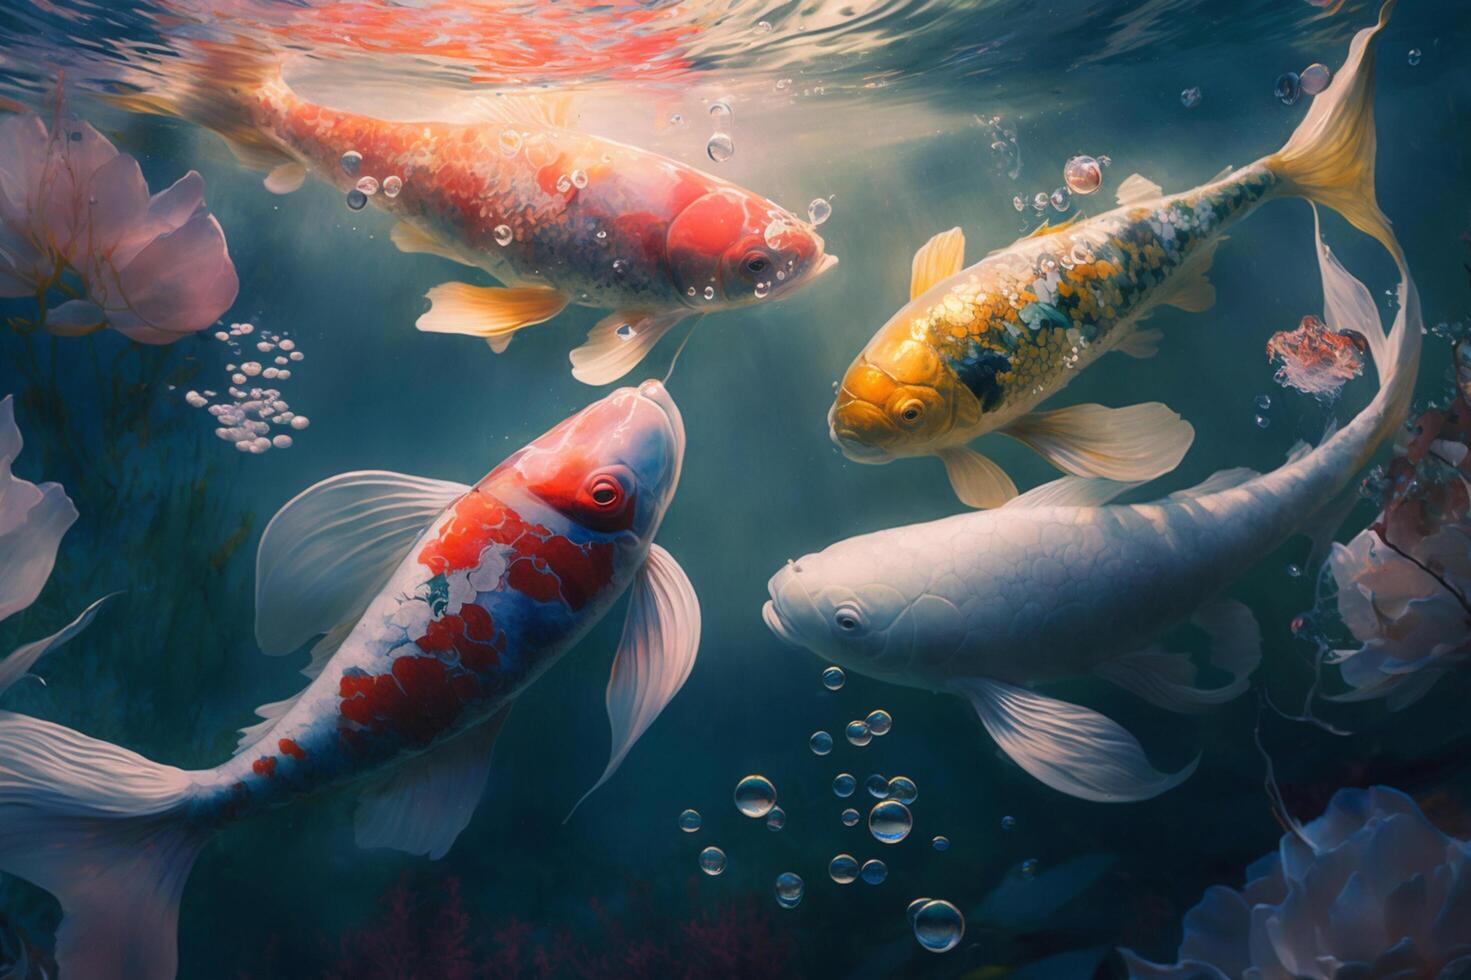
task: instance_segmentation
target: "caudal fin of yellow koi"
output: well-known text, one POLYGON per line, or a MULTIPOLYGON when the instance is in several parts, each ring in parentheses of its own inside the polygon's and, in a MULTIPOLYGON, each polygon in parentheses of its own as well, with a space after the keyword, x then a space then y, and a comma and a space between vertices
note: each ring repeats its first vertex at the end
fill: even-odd
POLYGON ((242 165, 269 172, 296 162, 283 146, 260 131, 252 115, 252 107, 261 88, 280 81, 279 61, 262 47, 238 41, 230 43, 197 42, 194 55, 171 62, 168 75, 142 92, 107 96, 108 102, 127 111, 179 118, 211 130, 221 136, 242 165))
POLYGON ((1359 229, 1378 239, 1398 261, 1402 255, 1389 221, 1377 205, 1374 182, 1376 137, 1373 110, 1376 39, 1387 23, 1396 0, 1388 0, 1382 6, 1376 26, 1359 31, 1352 40, 1348 55, 1328 89, 1316 97, 1303 122, 1279 151, 1262 162, 1286 183, 1286 190, 1337 211, 1359 229))

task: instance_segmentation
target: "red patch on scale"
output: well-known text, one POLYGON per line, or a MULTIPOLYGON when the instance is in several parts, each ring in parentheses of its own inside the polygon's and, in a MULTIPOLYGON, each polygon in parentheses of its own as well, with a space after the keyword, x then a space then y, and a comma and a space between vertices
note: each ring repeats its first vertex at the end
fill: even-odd
POLYGON ((273 757, 267 756, 263 756, 252 762, 252 771, 258 775, 264 777, 269 777, 274 774, 277 764, 277 760, 273 757))
MULTIPOLYGON (((483 549, 495 543, 512 548, 506 583, 515 590, 539 602, 563 601, 573 612, 582 609, 613 577, 614 545, 602 541, 579 544, 541 525, 525 522, 519 514, 479 488, 465 495, 454 506, 452 516, 441 528, 437 536, 423 547, 417 561, 436 575, 478 566, 483 549)), ((456 617, 445 617, 431 624, 429 632, 419 642, 423 649, 441 651, 459 647, 456 635, 489 643, 494 628, 481 637, 470 631, 463 608, 456 617)))
POLYGON ((381 674, 351 673, 344 675, 339 682, 340 712, 344 719, 371 733, 397 735, 409 744, 426 745, 453 727, 468 699, 479 694, 478 682, 473 688, 460 679, 463 673, 451 678, 451 669, 434 656, 401 656, 394 660, 389 672, 381 674))
POLYGON ((306 758, 307 753, 292 739, 283 738, 278 741, 278 749, 284 755, 300 761, 306 758))
POLYGON ((452 651, 458 654, 461 663, 470 670, 480 672, 497 666, 505 649, 505 635, 495 625, 490 613, 481 607, 472 603, 464 605, 457 614, 449 614, 429 623, 425 634, 414 642, 427 653, 445 653, 452 651))

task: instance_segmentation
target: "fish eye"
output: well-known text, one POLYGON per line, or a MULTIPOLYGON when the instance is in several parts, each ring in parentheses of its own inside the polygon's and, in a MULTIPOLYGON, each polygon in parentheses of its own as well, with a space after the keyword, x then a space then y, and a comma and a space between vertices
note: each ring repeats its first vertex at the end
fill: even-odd
POLYGON ((617 506, 623 496, 623 489, 617 480, 607 475, 601 475, 594 479, 589 488, 589 497, 596 506, 603 509, 609 509, 617 506))
POLYGON ((924 413, 924 404, 918 399, 911 398, 898 405, 897 413, 901 421, 907 424, 915 424, 922 420, 924 413))
POLYGON ((756 251, 747 254, 742 263, 742 268, 745 273, 752 276, 757 276, 767 271, 771 265, 771 260, 763 253, 756 251))
POLYGON ((862 625, 862 613, 853 606, 845 605, 838 608, 834 614, 834 622, 838 629, 846 633, 852 633, 858 631, 862 625))

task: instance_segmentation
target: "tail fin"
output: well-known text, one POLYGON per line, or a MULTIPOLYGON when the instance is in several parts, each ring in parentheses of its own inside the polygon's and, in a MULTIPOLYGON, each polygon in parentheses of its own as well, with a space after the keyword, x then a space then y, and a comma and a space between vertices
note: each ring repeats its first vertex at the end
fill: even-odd
POLYGON ((105 96, 107 102, 125 111, 180 118, 220 134, 240 162, 250 168, 268 171, 297 161, 284 147, 261 131, 252 115, 257 95, 265 86, 282 82, 279 62, 265 48, 241 41, 226 43, 197 41, 198 55, 169 62, 169 75, 139 93, 105 96))
POLYGON ((1380 241, 1398 261, 1403 258, 1388 221, 1377 205, 1374 182, 1376 137, 1373 112, 1376 37, 1387 23, 1396 0, 1385 0, 1375 26, 1357 32, 1351 43, 1348 56, 1326 91, 1315 97, 1309 112, 1284 146, 1262 163, 1286 183, 1286 191, 1334 209, 1356 227, 1380 241))
POLYGON ((176 932, 179 900, 188 874, 207 835, 203 829, 189 826, 184 813, 195 781, 188 772, 151 762, 134 753, 49 722, 0 711, 0 870, 18 875, 55 894, 65 914, 56 938, 59 973, 70 980, 100 980, 123 977, 153 980, 173 979, 177 964, 176 932))

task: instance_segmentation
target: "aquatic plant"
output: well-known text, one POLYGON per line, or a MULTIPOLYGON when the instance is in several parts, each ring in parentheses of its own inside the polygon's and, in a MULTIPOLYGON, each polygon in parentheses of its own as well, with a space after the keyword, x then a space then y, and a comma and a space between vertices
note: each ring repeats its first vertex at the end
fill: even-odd
MULTIPOLYGON (((751 976, 792 976, 795 972, 793 943, 776 928, 772 911, 754 900, 698 909, 672 922, 653 904, 646 886, 634 885, 627 900, 616 903, 619 911, 593 897, 585 908, 598 925, 596 931, 553 929, 515 917, 493 923, 467 909, 458 879, 404 874, 380 896, 375 918, 328 945, 333 960, 320 974, 328 980, 394 980, 411 975, 447 980, 476 977, 516 977, 639 980, 751 976)), ((263 975, 270 975, 275 965, 267 963, 263 975)))
POLYGON ((135 158, 121 153, 88 123, 66 116, 59 102, 50 130, 37 114, 25 112, 0 120, 0 297, 34 297, 38 310, 33 318, 12 317, 8 322, 13 330, 74 336, 111 328, 141 343, 168 344, 215 322, 234 302, 240 285, 220 225, 205 208, 203 179, 193 170, 153 197, 135 158))
POLYGON ((1412 799, 1395 789, 1378 786, 1368 789, 1344 789, 1335 794, 1321 818, 1283 835, 1277 851, 1251 865, 1242 891, 1214 885, 1184 917, 1184 935, 1174 964, 1157 964, 1122 950, 1131 977, 1183 980, 1233 980, 1244 976, 1269 980, 1345 980, 1374 977, 1458 978, 1471 971, 1471 843, 1446 836, 1428 821, 1412 799))

